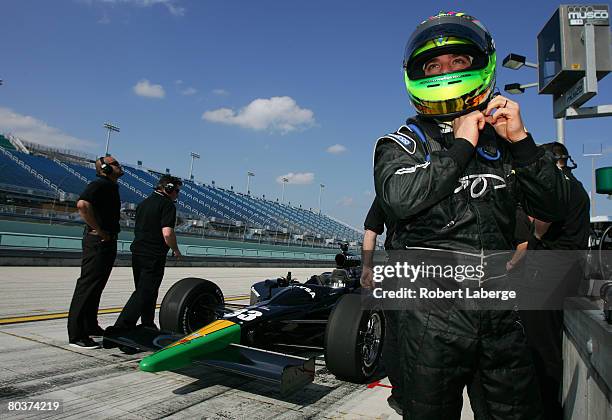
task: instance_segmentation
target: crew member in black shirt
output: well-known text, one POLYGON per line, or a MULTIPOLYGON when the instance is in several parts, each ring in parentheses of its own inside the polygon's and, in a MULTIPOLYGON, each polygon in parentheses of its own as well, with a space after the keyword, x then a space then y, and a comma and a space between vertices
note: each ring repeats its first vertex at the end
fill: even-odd
POLYGON ((362 248, 362 260, 363 268, 360 282, 362 287, 370 288, 374 287, 372 268, 373 264, 372 257, 376 247, 376 240, 378 236, 383 234, 386 226, 387 233, 383 248, 387 250, 391 249, 391 244, 395 227, 394 223, 387 215, 381 206, 378 197, 375 197, 364 222, 364 238, 362 248))
POLYGON ((364 224, 364 230, 373 232, 377 235, 381 235, 384 231, 386 226, 387 234, 385 241, 384 248, 387 250, 391 249, 391 244, 393 235, 393 230, 395 225, 391 219, 387 215, 381 206, 378 197, 375 198, 366 217, 364 224))
POLYGON ((529 248, 565 250, 587 250, 590 231, 590 203, 589 196, 581 182, 576 179, 572 172, 576 165, 568 154, 568 150, 563 144, 556 142, 541 145, 546 150, 552 154, 558 166, 568 180, 570 188, 570 199, 565 219, 555 223, 536 222, 536 239, 540 242, 529 248), (568 167, 568 158, 574 164, 568 167))
MULTIPOLYGON (((373 254, 376 248, 376 242, 377 236, 382 235, 386 229, 387 234, 384 245, 385 250, 390 250, 395 224, 391 218, 386 214, 380 203, 378 197, 375 197, 366 217, 364 224, 364 238, 362 248, 362 275, 360 281, 361 286, 365 288, 374 288, 373 275, 373 254)), ((392 386, 391 396, 388 397, 387 401, 390 407, 394 409, 399 415, 403 414, 399 403, 401 396, 400 383, 402 382, 398 376, 400 370, 399 366, 397 337, 396 332, 389 328, 385 328, 385 342, 383 348, 383 361, 387 375, 392 386)), ((396 311, 385 311, 386 318, 397 317, 396 311)))
POLYGON ((154 322, 155 310, 159 288, 163 278, 168 250, 172 249, 174 255, 178 258, 182 257, 177 242, 174 230, 176 219, 176 208, 174 203, 178 196, 182 183, 180 179, 169 175, 164 175, 160 179, 154 192, 137 207, 134 233, 135 237, 131 246, 134 281, 136 290, 132 294, 116 322, 114 327, 130 329, 135 327, 139 318, 143 327, 157 328, 154 322))
POLYGON ((95 164, 97 179, 88 184, 76 203, 80 215, 86 224, 82 245, 83 250, 82 255, 81 274, 77 282, 70 307, 68 319, 68 330, 69 342, 71 346, 86 349, 98 348, 99 346, 90 336, 101 336, 105 331, 98 325, 97 316, 100 299, 113 267, 117 252, 117 236, 120 230, 119 222, 121 205, 117 180, 124 174, 121 166, 112 155, 98 158, 95 164))
POLYGON ((563 418, 563 409, 559 398, 563 369, 562 352, 563 318, 562 304, 565 297, 577 295, 584 273, 584 262, 590 230, 590 203, 588 194, 582 185, 571 172, 576 166, 564 145, 556 141, 540 146, 552 155, 558 166, 568 180, 570 197, 565 218, 561 221, 549 223, 534 219, 534 233, 530 237, 527 248, 529 253, 526 263, 526 272, 535 284, 540 284, 549 300, 559 307, 555 310, 541 310, 521 311, 525 332, 534 357, 544 409, 544 420, 563 418), (568 159, 572 162, 573 166, 568 166, 568 159))

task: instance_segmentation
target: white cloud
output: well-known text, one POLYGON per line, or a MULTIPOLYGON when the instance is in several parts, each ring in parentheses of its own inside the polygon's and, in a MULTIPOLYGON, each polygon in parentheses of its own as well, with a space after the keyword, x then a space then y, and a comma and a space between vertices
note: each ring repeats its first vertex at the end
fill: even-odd
POLYGON ((338 205, 348 207, 353 205, 354 201, 352 197, 345 196, 338 200, 337 203, 338 205))
POLYGON ((313 111, 299 107, 294 99, 287 96, 281 97, 272 97, 268 99, 260 98, 254 100, 249 104, 237 112, 232 109, 224 108, 204 112, 202 118, 206 121, 231 125, 237 125, 242 127, 259 131, 262 130, 277 131, 283 134, 313 125, 315 121, 313 111))
POLYGON ((14 135, 24 140, 52 147, 85 149, 89 149, 95 147, 95 143, 91 141, 77 138, 69 135, 54 127, 49 126, 44 122, 33 117, 17 113, 8 108, 0 107, 0 132, 14 135))
POLYGON ((179 1, 177 0, 95 0, 102 3, 115 4, 126 4, 135 6, 140 7, 149 7, 157 5, 161 5, 165 6, 172 15, 177 16, 184 16, 185 12, 185 8, 178 5, 179 1))
POLYGON ((344 146, 340 144, 336 144, 331 146, 326 149, 327 152, 333 154, 341 154, 347 151, 348 149, 344 146))
POLYGON ((147 79, 141 79, 133 88, 134 93, 140 96, 152 98, 165 98, 165 93, 164 89, 161 85, 157 84, 151 84, 147 79))
POLYGON ((213 92, 213 94, 220 96, 225 96, 229 95, 229 92, 227 90, 221 89, 215 89, 211 92, 213 92))
POLYGON ((183 80, 179 79, 176 79, 174 83, 178 85, 182 85, 183 84, 183 80))
POLYGON ((296 173, 290 172, 290 173, 276 177, 276 183, 283 184, 283 178, 287 178, 289 184, 302 184, 300 185, 311 184, 314 180, 314 173, 310 172, 302 173, 296 173))
POLYGON ((197 89, 196 89, 192 87, 189 87, 181 91, 181 94, 186 96, 190 96, 195 94, 198 92, 197 89))

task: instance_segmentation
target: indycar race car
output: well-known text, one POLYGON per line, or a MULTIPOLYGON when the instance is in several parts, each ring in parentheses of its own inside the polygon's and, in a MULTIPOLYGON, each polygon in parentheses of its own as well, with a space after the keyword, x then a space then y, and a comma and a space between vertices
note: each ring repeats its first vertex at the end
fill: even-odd
POLYGON ((344 246, 343 251, 336 256, 337 269, 310 277, 304 284, 292 279, 290 273, 285 277, 257 282, 251 288, 250 305, 225 304, 221 289, 211 281, 198 278, 185 278, 174 284, 165 295, 160 308, 159 318, 162 331, 143 328, 131 331, 110 330, 104 337, 103 346, 118 346, 139 351, 155 351, 140 361, 140 369, 149 372, 173 370, 195 365, 201 365, 236 373, 278 384, 282 394, 291 393, 314 380, 314 358, 323 352, 328 370, 341 379, 360 383, 369 379, 376 372, 382 350, 384 334, 384 318, 381 310, 363 310, 359 290, 360 258, 348 253, 344 246))

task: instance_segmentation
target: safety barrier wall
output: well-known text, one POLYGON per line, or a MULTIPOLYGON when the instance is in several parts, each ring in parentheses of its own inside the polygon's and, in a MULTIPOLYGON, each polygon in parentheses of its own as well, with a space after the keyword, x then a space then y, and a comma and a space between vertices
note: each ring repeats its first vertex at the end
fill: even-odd
MULTIPOLYGON (((263 258, 293 259, 304 260, 334 260, 335 254, 327 253, 299 251, 288 251, 269 249, 258 249, 218 246, 192 245, 182 244, 178 246, 186 257, 207 257, 211 256, 218 257, 263 258)), ((0 247, 16 249, 63 251, 81 251, 81 238, 65 236, 32 234, 9 232, 0 232, 0 247)), ((118 253, 129 253, 131 241, 123 240, 118 240, 118 253)))
POLYGON ((598 309, 591 309, 596 304, 592 299, 582 298, 570 298, 566 303, 566 308, 572 308, 564 310, 563 369, 563 383, 562 398, 565 419, 596 420, 608 419, 612 418, 612 353, 612 325, 607 324, 604 319, 601 302, 597 303, 598 309))
MULTIPOLYGON (((192 235, 183 235, 177 234, 179 243, 183 245, 195 245, 217 247, 259 249, 264 249, 280 251, 322 253, 329 253, 333 255, 337 253, 338 249, 334 247, 330 248, 316 247, 312 247, 310 243, 306 244, 274 244, 262 242, 246 242, 234 240, 227 240, 225 237, 221 238, 203 238, 192 235)), ((80 239, 83 233, 83 225, 71 225, 52 223, 40 223, 28 221, 21 221, 0 219, 0 232, 7 232, 34 234, 44 236, 55 236, 70 237, 80 239)), ((119 239, 131 242, 133 239, 133 232, 128 229, 124 229, 119 235, 119 239)), ((360 252, 360 249, 353 249, 352 252, 360 252)))

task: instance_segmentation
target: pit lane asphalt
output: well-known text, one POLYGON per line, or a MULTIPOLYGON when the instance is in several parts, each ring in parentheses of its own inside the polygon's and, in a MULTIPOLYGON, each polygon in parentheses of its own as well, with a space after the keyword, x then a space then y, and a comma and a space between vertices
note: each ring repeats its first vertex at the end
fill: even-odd
MULTIPOLYGON (((390 392, 387 378, 382 379, 379 386, 370 387, 339 381, 326 370, 322 356, 317 359, 317 370, 314 383, 287 397, 282 397, 274 386, 262 382, 201 367, 186 369, 180 372, 145 373, 138 370, 138 362, 143 355, 127 355, 116 349, 80 350, 67 346, 66 319, 62 318, 0 325, 0 418, 125 419, 193 418, 222 419, 394 419, 400 418, 385 402, 390 392), (7 412, 8 401, 61 400, 63 412, 7 412)), ((79 272, 79 267, 0 267, 0 319, 66 313, 79 272)), ((168 268, 159 295, 159 303, 171 284, 185 277, 202 277, 216 282, 227 296, 246 296, 253 281, 285 275, 288 270, 301 281, 328 269, 320 268, 168 268)), ((101 301, 101 308, 118 308, 124 304, 134 287, 130 268, 119 267, 114 269, 101 301)), ((98 315, 102 327, 113 325, 118 313, 98 315)), ((473 419, 469 404, 464 402, 462 420, 473 419)), ((235 303, 248 303, 248 299, 235 303)))

